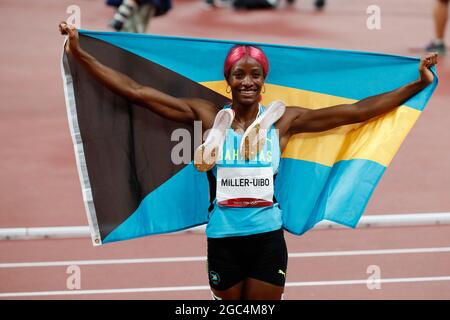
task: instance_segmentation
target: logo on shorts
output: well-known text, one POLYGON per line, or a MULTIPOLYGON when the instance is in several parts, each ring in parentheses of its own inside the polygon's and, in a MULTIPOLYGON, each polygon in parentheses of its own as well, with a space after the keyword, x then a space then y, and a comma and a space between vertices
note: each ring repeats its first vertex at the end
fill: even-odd
POLYGON ((278 272, 278 274, 282 274, 285 278, 286 276, 285 272, 282 271, 284 270, 279 269, 278 272))
POLYGON ((214 285, 216 285, 220 282, 220 278, 218 273, 214 271, 210 271, 209 273, 209 277, 211 281, 214 285))

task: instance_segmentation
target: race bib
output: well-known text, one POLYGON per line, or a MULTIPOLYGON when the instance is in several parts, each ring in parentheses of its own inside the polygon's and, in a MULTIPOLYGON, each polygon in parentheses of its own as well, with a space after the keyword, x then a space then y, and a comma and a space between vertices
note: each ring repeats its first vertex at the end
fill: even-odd
POLYGON ((218 206, 237 207, 264 207, 273 205, 273 196, 274 192, 273 179, 273 170, 271 166, 269 167, 218 167, 217 172, 217 187, 216 195, 218 206))

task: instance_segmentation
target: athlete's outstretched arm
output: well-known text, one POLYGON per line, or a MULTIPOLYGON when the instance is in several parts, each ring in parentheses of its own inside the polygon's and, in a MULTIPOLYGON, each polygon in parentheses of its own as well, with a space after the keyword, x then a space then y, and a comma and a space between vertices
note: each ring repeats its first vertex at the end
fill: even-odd
POLYGON ((211 102, 201 99, 176 98, 150 87, 141 85, 129 77, 102 64, 80 47, 78 32, 75 27, 67 25, 66 21, 59 24, 60 33, 68 35, 68 42, 66 45, 66 51, 79 61, 86 69, 91 74, 110 90, 137 104, 147 107, 165 118, 182 122, 191 122, 195 120, 200 120, 208 122, 212 122, 217 111, 215 107, 211 102))
POLYGON ((385 113, 399 106, 433 82, 434 75, 429 68, 437 63, 437 54, 432 53, 421 59, 419 70, 420 75, 419 79, 397 89, 393 91, 378 95, 369 97, 352 104, 345 104, 314 110, 303 108, 290 108, 291 118, 288 131, 292 134, 303 132, 317 132, 329 130, 339 126, 355 123, 362 122, 385 113))

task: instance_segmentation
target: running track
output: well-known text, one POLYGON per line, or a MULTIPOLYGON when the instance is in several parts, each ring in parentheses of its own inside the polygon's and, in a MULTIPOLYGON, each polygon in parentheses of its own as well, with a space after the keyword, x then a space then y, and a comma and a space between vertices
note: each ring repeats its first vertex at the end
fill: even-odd
MULTIPOLYGON (((62 39, 57 32, 57 23, 65 18, 67 5, 78 4, 81 8, 82 28, 102 30, 113 12, 100 1, 5 0, 0 3, 0 33, 2 42, 0 72, 0 132, 4 138, 0 150, 0 227, 25 227, 87 225, 67 122, 59 66, 62 39)), ((0 241, 0 299, 18 298, 23 299, 209 299, 204 257, 206 252, 205 236, 201 234, 186 233, 173 235, 156 236, 93 248, 89 239, 26 241, 0 241), (81 271, 81 290, 68 290, 66 284, 68 263, 78 265, 81 271)), ((287 276, 286 299, 450 299, 450 226, 400 228, 325 230, 312 231, 301 237, 286 235, 291 256, 287 276), (367 267, 377 265, 381 272, 381 288, 370 290, 365 283, 368 278, 367 267)), ((152 33, 242 40, 381 52, 412 55, 410 48, 420 47, 430 39, 432 27, 430 3, 420 0, 377 1, 382 11, 382 29, 377 31, 366 30, 366 8, 373 2, 366 0, 333 1, 322 15, 314 13, 309 0, 299 0, 294 10, 284 9, 268 12, 201 11, 198 0, 177 0, 169 15, 154 20, 151 25, 152 33)), ((436 93, 384 176, 366 210, 366 215, 450 211, 450 114, 449 110, 450 78, 449 58, 442 58, 438 68, 440 83, 436 93)))

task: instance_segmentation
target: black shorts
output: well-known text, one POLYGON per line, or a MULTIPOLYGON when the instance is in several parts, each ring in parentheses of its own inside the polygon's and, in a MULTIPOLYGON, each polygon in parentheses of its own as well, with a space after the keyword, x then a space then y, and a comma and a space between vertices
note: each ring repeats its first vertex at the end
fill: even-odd
POLYGON ((248 278, 252 278, 266 282, 278 286, 284 286, 287 268, 288 254, 283 229, 247 236, 243 236, 220 238, 208 238, 207 245, 208 243, 207 269, 210 286, 214 289, 219 290, 225 290, 242 281, 248 278))

